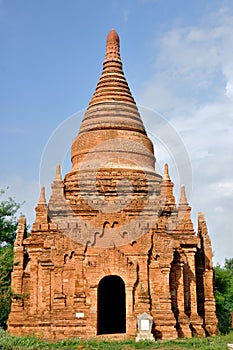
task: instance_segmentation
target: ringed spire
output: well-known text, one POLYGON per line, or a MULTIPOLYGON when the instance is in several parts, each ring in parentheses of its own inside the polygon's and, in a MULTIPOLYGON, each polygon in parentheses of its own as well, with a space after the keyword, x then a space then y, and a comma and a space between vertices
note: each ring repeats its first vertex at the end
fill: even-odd
POLYGON ((120 54, 120 41, 119 36, 115 29, 111 29, 107 36, 106 43, 106 50, 102 73, 93 96, 89 104, 89 107, 99 103, 106 102, 111 102, 115 101, 126 102, 136 104, 130 90, 127 82, 124 75, 120 54))

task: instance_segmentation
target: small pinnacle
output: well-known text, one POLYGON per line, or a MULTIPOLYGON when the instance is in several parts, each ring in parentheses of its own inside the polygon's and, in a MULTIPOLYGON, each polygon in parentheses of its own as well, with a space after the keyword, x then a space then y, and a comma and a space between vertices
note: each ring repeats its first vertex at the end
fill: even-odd
POLYGON ((60 164, 57 164, 56 168, 56 172, 55 176, 54 181, 62 181, 61 173, 60 164))
POLYGON ((22 216, 20 216, 18 220, 18 223, 21 224, 26 224, 26 217, 22 216))
POLYGON ((199 212, 198 214, 198 218, 202 220, 205 220, 205 216, 203 212, 199 212))
POLYGON ((40 196, 38 204, 46 204, 45 192, 45 188, 43 185, 41 188, 40 196))
POLYGON ((180 203, 179 204, 187 205, 188 203, 185 191, 185 186, 183 185, 181 185, 180 199, 180 203))
POLYGON ((168 169, 168 165, 169 164, 165 163, 164 168, 164 173, 163 180, 171 181, 170 180, 170 178, 168 169))

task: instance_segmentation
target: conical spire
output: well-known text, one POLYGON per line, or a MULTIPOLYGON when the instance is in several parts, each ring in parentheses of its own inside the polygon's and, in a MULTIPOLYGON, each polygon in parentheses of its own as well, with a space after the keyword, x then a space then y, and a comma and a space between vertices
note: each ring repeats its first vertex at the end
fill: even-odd
POLYGON ((60 164, 57 164, 53 183, 51 184, 52 192, 49 200, 48 207, 49 218, 54 222, 56 222, 56 223, 61 220, 62 214, 64 219, 68 214, 70 210, 70 209, 66 201, 64 194, 64 185, 61 174, 60 164))
MULTIPOLYGON (((118 34, 113 28, 107 36, 106 51, 102 72, 95 91, 83 118, 79 132, 73 142, 71 152, 72 170, 64 177, 64 192, 66 200, 70 203, 74 212, 90 213, 94 207, 91 200, 107 206, 105 210, 109 211, 114 206, 118 206, 118 213, 120 213, 118 200, 121 204, 116 185, 123 179, 127 178, 127 181, 137 188, 135 192, 135 197, 143 198, 143 194, 148 195, 148 187, 157 186, 162 177, 155 172, 155 161, 153 145, 146 132, 138 110, 124 75, 120 54, 120 42, 118 34)), ((131 213, 139 208, 138 203, 136 208, 131 208, 131 213)), ((102 206, 97 213, 101 216, 102 206)), ((132 207, 137 202, 132 200, 132 207)), ((128 186, 125 190, 130 191, 128 186)))
POLYGON ((188 205, 187 196, 186 198, 185 186, 183 185, 181 185, 180 196, 180 200, 179 205, 188 205))
POLYGON ((55 173, 54 180, 51 186, 52 190, 52 193, 49 202, 49 209, 51 209, 51 205, 58 202, 61 198, 63 201, 64 197, 64 186, 63 181, 61 175, 60 164, 57 164, 55 173))
POLYGON ((174 210, 175 206, 175 198, 173 194, 173 187, 174 185, 170 178, 168 167, 168 166, 167 162, 164 166, 164 170, 163 181, 161 185, 161 195, 162 205, 164 206, 163 211, 166 213, 171 212, 174 210))
MULTIPOLYGON (((142 121, 135 102, 133 98, 123 72, 120 54, 119 36, 113 28, 107 36, 106 47, 106 53, 103 65, 103 70, 92 98, 86 111, 80 127, 79 133, 73 143, 72 148, 72 161, 73 169, 79 167, 86 154, 90 154, 90 149, 93 149, 101 143, 107 142, 115 138, 122 138, 126 140, 136 141, 138 145, 142 145, 143 150, 141 150, 145 155, 143 159, 148 167, 154 168, 154 164, 155 160, 153 154, 153 147, 152 143, 148 138, 142 121)), ((126 153, 129 153, 129 146, 125 147, 121 145, 126 153)), ((123 155, 121 148, 122 158, 130 159, 133 157, 123 155)), ((105 147, 109 148, 109 145, 105 147)))
POLYGON ((58 182, 62 181, 61 172, 60 164, 57 164, 56 169, 56 171, 54 179, 55 182, 60 181, 58 182))
POLYGON ((185 191, 185 186, 183 185, 181 186, 180 195, 180 199, 178 207, 178 218, 179 224, 178 222, 177 230, 182 232, 182 234, 189 234, 194 235, 195 233, 193 228, 193 224, 191 218, 191 208, 188 203, 185 191))
POLYGON ((124 75, 122 68, 122 64, 120 56, 120 42, 119 37, 116 31, 113 28, 109 33, 107 37, 106 44, 106 51, 105 58, 103 66, 103 70, 94 94, 89 104, 89 107, 102 102, 124 101, 128 103, 135 103, 124 75))
POLYGON ((36 210, 36 219, 35 223, 40 224, 47 224, 48 222, 48 213, 47 204, 45 196, 45 187, 43 186, 42 185, 39 199, 38 204, 35 210, 36 210))
POLYGON ((46 205, 45 191, 45 187, 43 186, 42 185, 39 199, 38 204, 45 204, 46 205))
POLYGON ((163 180, 166 181, 170 181, 170 178, 168 169, 168 165, 169 164, 165 163, 164 168, 164 173, 163 180))

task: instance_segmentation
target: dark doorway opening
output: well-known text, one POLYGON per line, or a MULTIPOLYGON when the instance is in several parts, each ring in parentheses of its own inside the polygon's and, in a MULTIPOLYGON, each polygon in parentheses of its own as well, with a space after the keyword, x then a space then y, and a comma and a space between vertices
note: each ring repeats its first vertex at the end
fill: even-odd
POLYGON ((125 285, 123 280, 119 276, 114 275, 105 277, 99 282, 98 291, 98 301, 97 334, 103 334, 126 333, 126 316, 125 285))

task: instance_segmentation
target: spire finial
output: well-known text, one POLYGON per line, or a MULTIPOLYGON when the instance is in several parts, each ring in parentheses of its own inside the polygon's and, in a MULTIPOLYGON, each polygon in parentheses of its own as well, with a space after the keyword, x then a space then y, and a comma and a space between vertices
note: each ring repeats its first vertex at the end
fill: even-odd
POLYGON ((205 214, 202 212, 198 212, 198 219, 203 220, 201 221, 205 221, 205 214))
POLYGON ((185 186, 183 185, 181 185, 180 199, 180 203, 179 204, 187 205, 188 203, 185 191, 185 186))
POLYGON ((56 172, 55 176, 54 181, 62 181, 61 172, 60 164, 57 164, 56 168, 56 172))
POLYGON ((43 186, 42 185, 39 199, 38 204, 46 204, 45 191, 45 187, 43 186))
MULTIPOLYGON (((84 117, 80 130, 81 131, 88 126, 90 131, 90 125, 93 129, 93 122, 97 120, 98 126, 103 124, 100 121, 100 117, 99 113, 103 116, 103 112, 102 108, 109 108, 104 106, 103 105, 105 102, 110 103, 108 102, 114 103, 116 102, 133 104, 135 109, 136 105, 131 93, 122 68, 122 64, 120 56, 120 40, 118 35, 116 31, 112 29, 107 36, 106 45, 106 50, 105 59, 103 65, 103 70, 95 91, 91 100, 88 107, 87 113, 88 113, 86 121, 84 117), (95 117, 90 118, 89 111, 90 107, 97 104, 102 104, 101 110, 98 109, 97 116, 95 113, 95 117)), ((103 123, 106 126, 106 117, 103 123)), ((113 122, 113 118, 109 118, 110 121, 113 122)), ((94 128, 96 129, 97 124, 94 124, 94 128)), ((106 110, 106 113, 109 114, 109 111, 106 110)), ((132 117, 128 117, 132 120, 132 117)), ((138 122, 141 124, 141 121, 138 122)))
POLYGON ((169 170, 168 169, 168 165, 169 164, 165 163, 164 168, 164 173, 163 180, 164 180, 167 181, 165 180, 170 181, 169 170))
POLYGON ((121 62, 120 55, 120 40, 118 35, 114 28, 109 31, 106 42, 106 49, 105 62, 112 61, 117 61, 121 62))
POLYGON ((43 185, 41 188, 40 197, 36 208, 35 209, 36 213, 36 217, 35 224, 48 224, 48 212, 46 200, 45 195, 45 188, 43 185))

